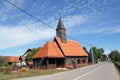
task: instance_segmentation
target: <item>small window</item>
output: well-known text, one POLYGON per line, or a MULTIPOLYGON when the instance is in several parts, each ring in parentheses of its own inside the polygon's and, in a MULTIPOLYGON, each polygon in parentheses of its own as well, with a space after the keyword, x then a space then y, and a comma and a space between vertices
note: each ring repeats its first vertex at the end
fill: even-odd
POLYGON ((78 59, 77 61, 78 65, 80 63, 80 59, 78 59))
POLYGON ((83 63, 86 63, 86 59, 83 59, 83 63))

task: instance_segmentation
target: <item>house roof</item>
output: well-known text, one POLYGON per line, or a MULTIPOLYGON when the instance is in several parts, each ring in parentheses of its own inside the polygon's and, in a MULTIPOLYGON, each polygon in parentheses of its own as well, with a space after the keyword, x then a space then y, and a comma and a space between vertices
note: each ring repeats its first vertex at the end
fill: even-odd
POLYGON ((9 60, 9 56, 0 56, 5 62, 8 62, 9 60))
POLYGON ((25 60, 25 56, 23 56, 21 55, 18 59, 18 60, 23 61, 25 60))
POLYGON ((5 62, 19 62, 19 57, 17 56, 0 56, 5 62))
POLYGON ((57 42, 49 41, 40 49, 39 50, 33 57, 34 58, 42 58, 46 57, 53 58, 64 58, 63 54, 62 53, 56 43, 57 42))
POLYGON ((19 57, 17 56, 10 56, 9 59, 8 63, 9 62, 19 62, 19 57))
POLYGON ((31 52, 33 48, 29 48, 23 55, 24 57, 30 50, 31 52))
POLYGON ((55 37, 55 40, 61 49, 64 55, 67 56, 88 56, 88 55, 84 50, 79 44, 78 42, 70 40, 66 40, 68 41, 66 43, 62 43, 62 42, 59 37, 55 37))

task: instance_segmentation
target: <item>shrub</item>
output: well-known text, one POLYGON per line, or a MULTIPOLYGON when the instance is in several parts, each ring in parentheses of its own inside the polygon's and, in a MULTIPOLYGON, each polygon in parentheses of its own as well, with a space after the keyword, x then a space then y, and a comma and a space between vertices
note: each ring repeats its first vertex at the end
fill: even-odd
POLYGON ((6 66, 4 69, 4 74, 8 74, 11 73, 12 69, 10 66, 6 66))
POLYGON ((27 70, 26 67, 22 67, 20 70, 21 72, 25 72, 27 70))
POLYGON ((4 65, 4 61, 0 56, 0 67, 3 67, 4 65))
POLYGON ((118 70, 118 71, 120 75, 120 63, 118 62, 113 62, 118 70))
POLYGON ((3 72, 4 69, 2 68, 0 68, 0 72, 3 72))

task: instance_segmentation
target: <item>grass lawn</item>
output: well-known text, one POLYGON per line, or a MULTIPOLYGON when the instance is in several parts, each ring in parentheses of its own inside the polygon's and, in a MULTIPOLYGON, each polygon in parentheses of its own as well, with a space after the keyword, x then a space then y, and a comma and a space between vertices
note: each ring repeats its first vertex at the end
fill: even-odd
POLYGON ((15 72, 12 72, 8 74, 4 74, 3 72, 0 72, 0 80, 6 80, 18 78, 28 77, 41 75, 45 75, 59 72, 62 72, 64 70, 51 69, 53 70, 48 69, 50 70, 37 70, 31 69, 25 72, 17 72, 19 71, 15 72))

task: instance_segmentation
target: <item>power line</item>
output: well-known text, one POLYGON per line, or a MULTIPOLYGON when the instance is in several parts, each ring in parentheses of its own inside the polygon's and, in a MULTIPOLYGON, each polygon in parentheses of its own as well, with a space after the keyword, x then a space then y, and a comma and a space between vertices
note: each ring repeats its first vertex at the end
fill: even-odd
MULTIPOLYGON (((29 13, 22 9, 18 7, 14 4, 11 2, 7 0, 4 0, 7 2, 21 11, 26 14, 30 16, 40 22, 44 24, 49 27, 50 27, 55 30, 57 30, 55 28, 49 25, 43 21, 35 17, 29 13)), ((75 40, 77 40, 76 38, 75 40)), ((69 37, 70 37, 70 36, 69 35, 69 37)), ((73 39, 74 39, 74 38, 73 37, 73 39)))
MULTIPOLYGON (((24 23, 22 24, 26 27, 37 36, 43 40, 46 41, 48 41, 42 38, 30 28, 28 27, 30 26, 26 26, 28 25, 24 23)), ((18 20, 20 20, 17 16, 13 15, 11 11, 10 14, 16 18, 18 20)), ((75 45, 70 45, 70 44, 66 46, 60 46, 63 47, 73 46, 75 45)), ((6 8, 8 11, 8 8, 2 4, 4 8, 6 8)), ((49 46, 52 47, 56 47, 54 46, 49 46)))
MULTIPOLYGON (((25 23, 22 24, 25 26, 32 32, 39 37, 40 36, 36 33, 30 28, 29 29, 29 25, 28 27, 25 23)), ((17 20, 21 20, 19 18, 14 15, 10 12, 12 16, 14 16, 17 20)), ((7 7, 3 5, 6 9, 7 9, 7 7)), ((48 40, 42 39, 46 41, 48 40)), ((22 10, 22 9, 21 8, 21 10, 22 10)), ((54 28, 53 27, 53 29, 54 29, 54 28)), ((69 35, 69 37, 70 37, 70 36, 69 35)))
POLYGON ((40 22, 46 25, 47 26, 51 27, 51 28, 55 29, 55 28, 47 24, 43 21, 35 17, 29 13, 22 9, 18 7, 14 4, 11 2, 7 0, 5 0, 5 1, 18 9, 24 13, 30 16, 40 22))
MULTIPOLYGON (((37 36, 41 39, 46 41, 48 41, 42 38, 36 33, 28 26, 26 25, 28 24, 22 23, 25 27, 26 27, 37 36)), ((21 20, 19 18, 12 14, 12 12, 9 13, 16 18, 17 20, 21 20)), ((8 8, 2 4, 4 8, 6 8, 8 11, 8 8)))
MULTIPOLYGON (((18 9, 22 12, 37 20, 39 22, 55 30, 57 30, 55 28, 49 25, 43 21, 37 18, 31 14, 22 9, 18 7, 14 4, 11 2, 7 0, 5 0, 5 1, 13 6, 18 9)), ((77 41, 77 39, 72 37, 68 35, 67 36, 77 41)))

